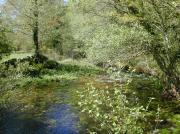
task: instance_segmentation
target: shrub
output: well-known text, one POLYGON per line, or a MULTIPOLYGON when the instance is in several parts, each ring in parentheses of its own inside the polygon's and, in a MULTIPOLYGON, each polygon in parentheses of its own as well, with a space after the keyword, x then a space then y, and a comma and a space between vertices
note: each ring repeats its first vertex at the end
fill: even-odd
POLYGON ((122 134, 126 134, 124 133, 131 134, 139 134, 143 133, 143 129, 141 127, 139 123, 139 120, 144 117, 145 114, 143 113, 144 109, 142 106, 137 106, 131 105, 126 97, 122 92, 122 89, 117 88, 109 89, 98 89, 91 85, 86 90, 85 88, 83 92, 78 92, 79 98, 80 96, 80 101, 78 104, 81 108, 83 113, 88 114, 90 118, 92 118, 96 123, 96 127, 92 129, 90 127, 90 132, 105 133, 122 134))
POLYGON ((150 67, 149 69, 148 63, 144 62, 139 62, 134 68, 133 72, 140 74, 150 74, 150 67))
POLYGON ((36 77, 40 76, 41 71, 43 66, 42 64, 33 64, 35 65, 30 65, 29 67, 24 69, 23 74, 31 77, 36 77))
POLYGON ((57 69, 59 67, 59 63, 55 61, 51 60, 47 60, 43 65, 44 68, 51 69, 57 69))

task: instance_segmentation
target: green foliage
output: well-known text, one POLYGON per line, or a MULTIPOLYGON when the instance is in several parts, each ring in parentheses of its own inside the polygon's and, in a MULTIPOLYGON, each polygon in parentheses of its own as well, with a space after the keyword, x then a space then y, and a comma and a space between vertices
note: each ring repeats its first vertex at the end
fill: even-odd
POLYGON ((179 55, 180 49, 179 45, 180 37, 179 30, 180 22, 178 18, 180 17, 179 8, 180 4, 178 0, 170 0, 172 1, 164 0, 143 0, 133 0, 135 1, 127 0, 126 1, 120 0, 91 0, 91 2, 87 2, 84 0, 79 1, 75 1, 73 4, 78 7, 72 7, 72 12, 76 11, 77 15, 72 16, 73 19, 72 24, 72 28, 74 28, 76 38, 81 38, 86 46, 86 50, 87 56, 92 62, 96 63, 104 63, 113 61, 117 62, 118 61, 122 62, 146 54, 151 54, 156 62, 158 66, 163 73, 164 79, 164 88, 167 92, 167 98, 171 99, 172 98, 178 96, 176 92, 179 91, 180 88, 178 83, 180 82, 179 73, 177 67, 179 63, 179 55), (78 22, 78 28, 74 26, 74 22, 78 22), (80 17, 79 21, 76 19, 80 17), (174 87, 176 89, 173 91, 174 87))
POLYGON ((8 54, 12 51, 12 47, 10 46, 10 42, 7 38, 5 34, 5 32, 4 28, 1 27, 1 23, 0 25, 0 59, 1 59, 3 55, 7 55, 8 54))
POLYGON ((36 59, 34 56, 28 56, 21 59, 17 58, 7 59, 2 61, 5 61, 0 64, 1 69, 0 72, 0 77, 9 78, 9 77, 16 78, 20 77, 18 78, 35 77, 33 78, 39 77, 43 78, 47 77, 47 79, 58 80, 63 78, 67 79, 66 78, 70 77, 74 79, 75 77, 76 79, 78 75, 93 75, 102 72, 102 70, 82 60, 80 64, 79 61, 73 60, 63 60, 61 64, 55 61, 51 60, 50 60, 46 57, 42 55, 41 54, 37 64, 36 59))
MULTIPOLYGON (((72 36, 71 29, 69 25, 69 21, 67 15, 68 11, 66 6, 63 5, 63 1, 59 2, 57 2, 51 3, 51 9, 49 9, 49 13, 46 13, 46 17, 44 18, 45 24, 44 22, 43 31, 47 34, 44 34, 42 40, 43 44, 46 44, 46 47, 44 47, 44 52, 48 51, 48 49, 52 49, 53 50, 60 55, 67 55, 68 51, 75 47, 75 43, 73 38, 72 36)), ((49 8, 48 6, 47 8, 49 8)))
POLYGON ((114 0, 114 3, 116 7, 116 12, 117 12, 119 16, 125 16, 132 17, 132 16, 136 18, 133 22, 144 27, 144 28, 151 36, 151 37, 148 44, 146 44, 147 48, 146 51, 151 54, 152 54, 159 67, 163 73, 165 78, 164 79, 164 89, 165 89, 167 93, 166 97, 170 99, 173 99, 170 97, 178 97, 178 93, 180 88, 178 83, 180 82, 179 77, 179 73, 177 69, 179 58, 180 46, 179 48, 180 38, 180 32, 179 28, 180 24, 180 20, 178 19, 180 16, 179 8, 180 2, 177 0, 160 0, 162 1, 156 0, 150 0, 152 1, 147 0, 141 1, 142 0, 128 1, 121 1, 114 0), (135 12, 131 11, 133 9, 135 12))
MULTIPOLYGON (((13 112, 21 112, 31 114, 33 114, 33 117, 36 116, 40 117, 50 104, 54 103, 58 103, 60 98, 58 94, 56 97, 56 90, 69 84, 71 81, 79 78, 79 76, 93 74, 97 73, 98 71, 92 67, 89 68, 78 65, 64 64, 60 65, 58 68, 54 69, 43 68, 45 67, 42 63, 37 64, 29 65, 28 59, 27 57, 22 59, 17 59, 16 66, 16 67, 10 65, 8 70, 4 64, 0 64, 0 100, 0 109, 3 108, 11 110, 13 110, 13 112)), ((54 61, 48 61, 52 64, 57 63, 54 61)), ((8 60, 6 61, 10 61, 12 60, 8 60)))
POLYGON ((106 27, 106 29, 103 28, 99 29, 95 32, 94 31, 93 37, 88 40, 87 43, 89 47, 86 51, 88 57, 92 62, 97 63, 105 62, 109 61, 113 62, 122 61, 128 60, 139 54, 144 53, 140 51, 143 48, 139 47, 139 46, 144 44, 147 40, 148 38, 148 34, 141 28, 140 27, 132 28, 124 26, 118 27, 120 26, 114 25, 110 25, 106 27))
MULTIPOLYGON (((140 25, 134 24, 133 26, 114 23, 111 17, 115 10, 112 6, 114 2, 105 0, 101 1, 97 0, 98 1, 92 0, 88 2, 84 0, 78 1, 72 2, 72 6, 70 3, 70 9, 72 13, 71 20, 71 25, 75 40, 76 39, 80 39, 84 42, 84 47, 88 60, 96 64, 101 63, 105 63, 110 61, 113 62, 121 61, 121 62, 129 60, 140 55, 144 54, 144 49, 148 43, 150 39, 148 32, 144 30, 140 25)), ((119 21, 123 22, 123 18, 119 21)))
POLYGON ((112 133, 116 134, 123 133, 132 133, 139 134, 143 133, 143 130, 139 124, 139 120, 144 118, 144 108, 140 106, 135 106, 134 104, 130 104, 128 100, 124 94, 122 93, 122 89, 120 88, 106 89, 97 89, 93 86, 89 84, 89 87, 83 91, 82 92, 78 92, 80 98, 80 102, 78 103, 82 110, 82 112, 85 112, 89 116, 96 122, 96 126, 93 127, 95 128, 90 129, 91 132, 112 133))
POLYGON ((46 61, 43 65, 43 68, 52 69, 56 69, 60 66, 58 62, 51 60, 46 61))
POLYGON ((38 77, 40 76, 42 68, 43 68, 43 65, 41 64, 34 64, 36 65, 31 65, 27 67, 25 67, 23 73, 25 76, 38 77))
MULTIPOLYGON (((33 50, 28 46, 32 44, 32 31, 41 39, 37 39, 43 52, 47 54, 50 50, 52 56, 55 52, 62 59, 72 57, 60 62, 59 61, 49 60, 46 56, 38 55, 23 57, 23 53, 19 58, 10 56, 9 59, 3 59, 0 63, 0 107, 15 109, 24 112, 32 112, 38 115, 42 113, 50 103, 54 103, 58 99, 53 90, 61 86, 66 90, 65 86, 69 85, 71 81, 73 81, 81 76, 83 80, 76 82, 81 86, 79 83, 89 83, 84 80, 86 76, 94 82, 89 76, 96 74, 100 74, 102 70, 90 64, 100 65, 106 63, 111 66, 107 72, 107 76, 103 76, 102 80, 105 79, 119 82, 120 83, 130 82, 131 83, 121 87, 101 88, 96 88, 90 84, 88 87, 74 95, 78 95, 75 101, 79 100, 79 105, 83 114, 88 115, 95 125, 89 124, 89 133, 107 133, 118 134, 125 133, 132 134, 145 133, 155 128, 154 132, 167 133, 178 133, 179 119, 179 106, 178 102, 172 103, 162 103, 161 93, 163 89, 162 85, 164 84, 164 88, 172 91, 172 97, 176 96, 176 89, 179 93, 180 85, 179 72, 178 68, 180 53, 180 33, 179 29, 180 23, 179 0, 88 0, 70 0, 66 5, 63 0, 8 0, 3 6, 3 14, 5 21, 6 27, 12 29, 11 33, 6 33, 5 27, 0 25, 0 58, 12 51, 10 39, 15 44, 17 50, 23 50, 24 46, 28 50, 33 50), (143 108, 149 101, 149 97, 156 98, 152 106, 149 106, 148 119, 144 122, 145 113, 147 109, 143 108), (159 68, 163 73, 163 84, 158 78, 160 73, 151 69, 153 67, 157 68, 155 60, 159 68), (115 63, 124 64, 124 70, 128 72, 122 73, 122 68, 118 68, 115 63), (146 58, 150 59, 150 66, 144 62, 146 58), (133 100, 139 100, 138 104, 133 100), (134 58, 140 56, 136 61, 134 58), (129 78, 133 81, 128 82, 129 78), (73 59, 80 59, 82 60, 71 60, 73 59)), ((97 84, 101 85, 104 81, 97 84)))

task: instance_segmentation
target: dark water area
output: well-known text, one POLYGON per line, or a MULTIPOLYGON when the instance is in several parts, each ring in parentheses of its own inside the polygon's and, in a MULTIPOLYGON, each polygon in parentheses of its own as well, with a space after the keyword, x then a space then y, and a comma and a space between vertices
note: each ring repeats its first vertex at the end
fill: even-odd
POLYGON ((4 111, 3 115, 1 115, 0 133, 1 134, 45 134, 45 132, 47 125, 42 121, 34 119, 31 117, 27 117, 30 115, 24 115, 21 113, 16 113, 4 111))
POLYGON ((65 100, 71 96, 68 93, 69 90, 71 90, 71 86, 66 89, 61 90, 57 92, 56 93, 57 97, 60 98, 60 102, 53 104, 52 104, 39 116, 38 117, 36 112, 36 114, 29 113, 13 112, 15 111, 19 111, 18 109, 13 111, 8 111, 8 109, 4 110, 4 109, 0 110, 0 134, 85 134, 85 128, 81 126, 80 125, 80 119, 78 111, 71 105, 67 102, 65 100))
POLYGON ((33 115, 25 114, 23 115, 22 113, 20 114, 8 112, 4 112, 3 116, 1 114, 0 134, 80 134, 80 130, 82 130, 82 129, 79 125, 79 121, 80 121, 79 117, 77 113, 70 104, 58 104, 50 107, 48 111, 40 118, 39 119, 33 118, 33 115))

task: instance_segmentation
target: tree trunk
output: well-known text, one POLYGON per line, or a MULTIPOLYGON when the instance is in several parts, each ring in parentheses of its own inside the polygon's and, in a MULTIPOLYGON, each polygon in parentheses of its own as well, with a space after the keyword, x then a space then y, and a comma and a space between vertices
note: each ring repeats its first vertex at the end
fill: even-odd
POLYGON ((35 47, 35 55, 38 56, 39 54, 39 31, 38 16, 38 5, 37 0, 33 1, 35 2, 34 13, 34 18, 33 33, 33 39, 35 47))
POLYGON ((171 99, 175 98, 179 98, 180 86, 180 78, 177 70, 173 68, 170 69, 165 72, 164 73, 165 77, 164 75, 164 83, 163 81, 164 87, 164 92, 163 94, 164 98, 171 100, 171 99))
POLYGON ((39 39, 38 35, 38 24, 36 24, 37 27, 34 27, 33 32, 33 39, 35 47, 35 54, 37 55, 39 52, 39 41, 38 37, 39 39))
POLYGON ((179 98, 180 86, 180 79, 179 74, 177 68, 177 63, 176 65, 177 61, 176 62, 175 58, 170 58, 172 59, 165 58, 168 56, 160 54, 160 53, 157 49, 152 52, 153 54, 153 56, 157 63, 163 73, 163 82, 162 82, 164 89, 163 97, 170 100, 174 98, 179 98))

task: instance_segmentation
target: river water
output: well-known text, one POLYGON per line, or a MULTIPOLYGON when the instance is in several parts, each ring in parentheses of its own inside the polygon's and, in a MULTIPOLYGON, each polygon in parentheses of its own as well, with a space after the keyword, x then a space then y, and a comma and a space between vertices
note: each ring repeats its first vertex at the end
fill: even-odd
POLYGON ((80 122, 79 117, 77 111, 75 111, 71 105, 67 104, 61 104, 57 105, 54 105, 50 107, 48 111, 44 114, 43 118, 39 119, 40 120, 27 117, 29 116, 28 114, 24 114, 24 116, 21 112, 21 115, 10 113, 6 113, 3 125, 1 123, 1 129, 0 134, 78 134, 80 133, 79 120, 80 122))
POLYGON ((12 110, 6 109, 0 110, 0 118, 1 116, 0 123, 0 134, 82 134, 80 133, 85 134, 85 128, 81 125, 80 124, 80 120, 79 113, 76 108, 66 101, 67 99, 71 97, 71 96, 68 92, 68 90, 72 90, 72 87, 76 88, 75 87, 72 82, 71 85, 62 90, 58 91, 57 90, 56 96, 60 98, 61 98, 61 102, 50 105, 46 111, 39 117, 36 116, 31 113, 19 113, 15 112, 12 110))

